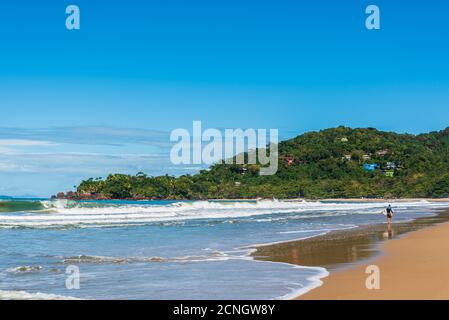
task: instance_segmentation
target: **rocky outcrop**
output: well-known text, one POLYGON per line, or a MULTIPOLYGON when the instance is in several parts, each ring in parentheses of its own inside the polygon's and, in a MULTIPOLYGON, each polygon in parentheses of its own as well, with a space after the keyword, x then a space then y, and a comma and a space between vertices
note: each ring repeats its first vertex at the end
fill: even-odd
POLYGON ((55 199, 78 200, 106 200, 110 199, 102 194, 87 192, 79 192, 67 191, 66 193, 62 192, 57 193, 50 198, 55 199))

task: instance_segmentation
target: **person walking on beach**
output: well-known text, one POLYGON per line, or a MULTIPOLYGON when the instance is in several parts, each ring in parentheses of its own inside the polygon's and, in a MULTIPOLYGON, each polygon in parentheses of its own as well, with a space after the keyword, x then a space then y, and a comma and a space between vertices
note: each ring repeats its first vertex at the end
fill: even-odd
POLYGON ((393 215, 394 213, 392 208, 390 204, 389 204, 387 208, 385 210, 388 225, 391 226, 393 215))

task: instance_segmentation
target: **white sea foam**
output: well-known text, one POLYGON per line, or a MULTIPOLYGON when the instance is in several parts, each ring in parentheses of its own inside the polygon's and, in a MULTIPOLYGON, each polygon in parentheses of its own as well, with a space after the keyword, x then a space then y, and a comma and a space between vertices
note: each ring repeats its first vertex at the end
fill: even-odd
POLYGON ((252 259, 246 251, 244 255, 229 255, 218 251, 214 251, 207 255, 197 255, 173 257, 160 257, 156 256, 150 257, 119 257, 97 256, 83 255, 64 257, 54 257, 60 259, 60 263, 67 264, 123 264, 140 263, 185 262, 220 261, 234 259, 252 259))
POLYGON ((324 268, 311 267, 299 266, 294 266, 295 268, 304 269, 310 268, 319 272, 315 275, 308 277, 306 280, 311 282, 308 286, 304 286, 300 284, 291 283, 292 285, 296 285, 300 288, 290 288, 290 293, 284 295, 276 298, 276 300, 291 300, 308 292, 318 287, 320 287, 323 283, 321 279, 329 276, 329 272, 324 268))
MULTIPOLYGON (((181 221, 195 219, 227 219, 267 215, 273 215, 268 219, 275 219, 275 214, 282 214, 299 213, 299 215, 292 215, 288 219, 306 219, 349 214, 378 214, 388 203, 384 202, 352 203, 344 203, 266 200, 247 202, 242 201, 228 202, 199 201, 191 202, 179 202, 166 205, 136 204, 115 204, 96 202, 81 202, 62 200, 55 201, 42 201, 45 210, 35 212, 16 214, 0 213, 0 227, 6 228, 17 227, 42 228, 51 227, 89 227, 139 225, 151 223, 181 221)), ((397 209, 424 207, 436 207, 449 206, 449 203, 436 203, 424 201, 416 201, 412 202, 398 202, 393 205, 397 209)))
POLYGON ((38 292, 36 293, 32 293, 24 291, 8 291, 0 290, 0 300, 79 300, 78 298, 67 296, 58 295, 42 293, 38 292))
POLYGON ((7 272, 16 273, 24 273, 37 272, 42 270, 42 266, 17 266, 19 267, 11 268, 6 270, 7 272))
POLYGON ((306 285, 298 283, 291 282, 289 288, 288 286, 289 293, 276 297, 272 300, 291 300, 310 291, 315 288, 320 287, 323 283, 320 279, 330 276, 328 270, 322 267, 314 267, 295 265, 287 263, 280 262, 264 261, 258 260, 254 260, 254 262, 260 263, 280 265, 288 265, 294 269, 315 271, 315 274, 308 277, 306 279, 309 283, 306 285))

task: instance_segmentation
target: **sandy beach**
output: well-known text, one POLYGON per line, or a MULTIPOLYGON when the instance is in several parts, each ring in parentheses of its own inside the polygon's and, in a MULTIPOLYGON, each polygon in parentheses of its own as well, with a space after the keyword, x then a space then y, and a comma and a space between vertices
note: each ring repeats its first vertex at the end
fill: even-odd
POLYGON ((323 300, 354 299, 449 299, 449 236, 449 212, 445 211, 434 217, 419 218, 411 222, 394 224, 392 230, 388 231, 386 224, 379 224, 366 226, 344 231, 333 232, 318 237, 268 246, 258 248, 254 256, 260 260, 267 260, 291 263, 308 266, 321 266, 327 268, 331 274, 327 277, 322 279, 324 285, 296 298, 301 299, 323 300), (364 272, 369 265, 378 265, 380 272, 380 289, 374 289, 370 290, 366 288, 366 280, 371 275, 364 272))
POLYGON ((449 223, 444 223, 407 234, 402 238, 389 241, 382 245, 383 255, 377 259, 346 270, 333 272, 328 278, 324 279, 324 285, 298 298, 299 299, 410 299, 449 299, 449 240, 449 223), (367 289, 365 283, 368 275, 365 271, 368 265, 378 265, 380 272, 380 289, 367 289))

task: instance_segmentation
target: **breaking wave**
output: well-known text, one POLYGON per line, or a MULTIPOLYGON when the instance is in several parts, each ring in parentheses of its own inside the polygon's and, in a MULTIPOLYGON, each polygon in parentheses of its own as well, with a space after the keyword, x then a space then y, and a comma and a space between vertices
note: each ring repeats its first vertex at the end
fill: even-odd
POLYGON ((5 200, 7 201, 2 200, 1 202, 0 200, 0 212, 12 212, 33 211, 37 211, 45 209, 45 205, 42 201, 26 200, 5 200))
MULTIPOLYGON (((0 215, 0 228, 31 228, 104 227, 137 226, 152 223, 172 223, 195 219, 228 219, 281 214, 300 213, 289 217, 295 219, 304 219, 337 215, 344 215, 348 212, 362 214, 377 214, 388 204, 383 202, 347 203, 315 202, 309 201, 282 201, 272 200, 250 201, 210 201, 178 202, 166 204, 155 204, 148 202, 121 203, 81 201, 54 200, 56 201, 6 201, 12 203, 16 202, 20 203, 16 205, 8 204, 2 208, 11 207, 22 209, 7 213, 3 211, 0 215)), ((416 201, 412 202, 399 202, 393 204, 396 208, 447 206, 447 203, 435 203, 424 201, 416 201)))

